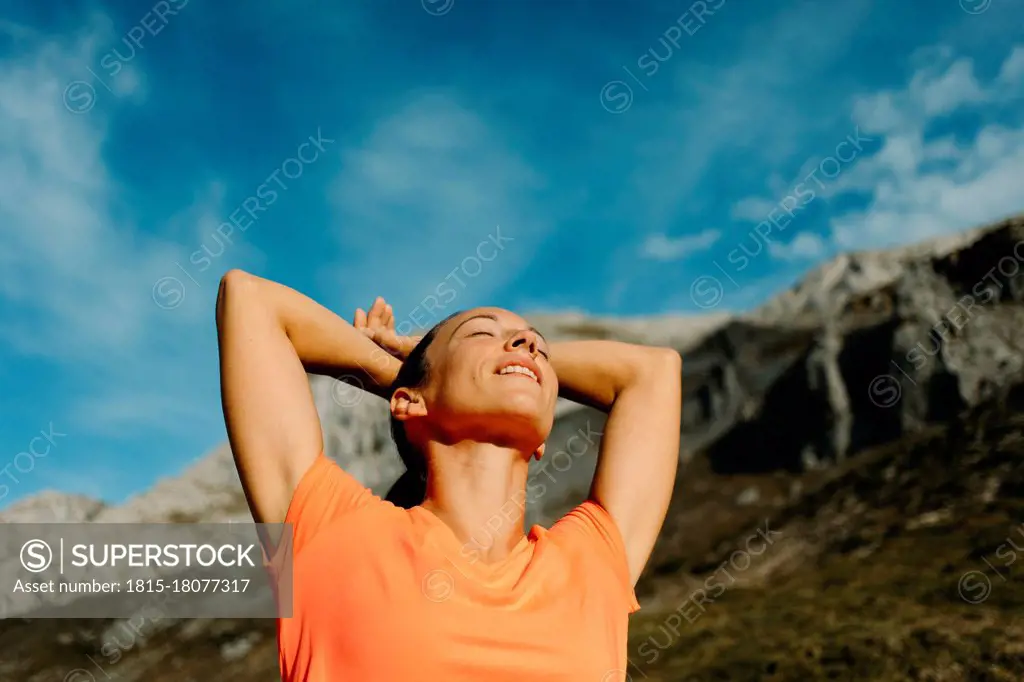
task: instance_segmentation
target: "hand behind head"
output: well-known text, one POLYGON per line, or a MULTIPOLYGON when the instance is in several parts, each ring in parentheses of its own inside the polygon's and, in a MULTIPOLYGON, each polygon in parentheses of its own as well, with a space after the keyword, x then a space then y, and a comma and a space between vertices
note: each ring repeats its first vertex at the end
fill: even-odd
POLYGON ((423 336, 401 336, 396 333, 394 316, 392 307, 385 302, 383 298, 378 296, 370 308, 368 313, 359 308, 355 312, 353 326, 358 329, 379 346, 395 357, 404 361, 423 336))

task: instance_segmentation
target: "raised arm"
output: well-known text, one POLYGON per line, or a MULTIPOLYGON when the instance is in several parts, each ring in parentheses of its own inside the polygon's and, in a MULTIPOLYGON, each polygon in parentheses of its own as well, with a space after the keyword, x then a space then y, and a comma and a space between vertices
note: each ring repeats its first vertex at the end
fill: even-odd
POLYGON ((222 401, 229 441, 250 509, 257 523, 283 523, 295 486, 323 448, 321 427, 306 373, 354 377, 360 385, 380 396, 393 380, 401 364, 345 320, 295 290, 238 270, 231 270, 221 279, 216 311, 219 346, 222 401))
POLYGON ((559 380, 561 396, 609 413, 590 495, 615 521, 624 539, 631 578, 634 584, 645 566, 661 528, 671 498, 678 461, 681 411, 681 358, 675 350, 607 341, 576 341, 552 344, 551 363, 559 380))

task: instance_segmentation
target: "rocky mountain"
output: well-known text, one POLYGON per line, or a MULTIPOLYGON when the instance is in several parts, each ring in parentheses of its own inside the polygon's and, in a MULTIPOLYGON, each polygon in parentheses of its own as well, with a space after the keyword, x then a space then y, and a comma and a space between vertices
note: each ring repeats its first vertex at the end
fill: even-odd
MULTIPOLYGON (((817 468, 931 423, 945 421, 965 407, 984 401, 1001 387, 1024 379, 1024 341, 1016 332, 1024 321, 1024 276, 1024 216, 901 249, 845 254, 809 273, 803 281, 748 315, 712 314, 643 319, 599 319, 576 314, 527 316, 550 339, 604 338, 676 347, 684 356, 683 461, 706 451, 716 471, 737 473, 817 468)), ((52 492, 24 500, 1 512, 0 522, 18 519, 120 521, 213 520, 246 517, 245 505, 226 444, 203 457, 181 475, 163 481, 120 506, 108 507, 98 502, 52 492)), ((328 454, 381 495, 403 469, 390 440, 385 402, 327 377, 315 376, 310 380, 323 423, 328 454)), ((558 473, 554 456, 536 464, 535 476, 551 474, 553 493, 540 502, 533 520, 547 522, 580 494, 589 479, 589 457, 558 473)), ((562 400, 548 449, 555 455, 574 433, 601 430, 602 415, 562 400)))
POLYGON ((641 599, 645 607, 631 620, 628 681, 662 682, 858 680, 877 682, 939 682, 1012 681, 1024 679, 1024 633, 1019 616, 1024 604, 1024 574, 1018 561, 1024 544, 1024 392, 1018 385, 940 425, 927 426, 885 445, 870 448, 826 469, 796 474, 720 477, 696 468, 680 480, 654 569, 648 572, 641 599), (760 499, 749 502, 749 491, 758 490, 760 499))
MULTIPOLYGON (((571 315, 527 317, 551 339, 606 338, 676 347, 684 356, 680 491, 639 592, 644 606, 655 611, 685 582, 680 576, 702 570, 693 558, 713 554, 717 543, 729 542, 747 519, 827 503, 814 488, 822 476, 856 471, 855 463, 882 447, 899 448, 942 424, 958 424, 964 414, 991 404, 1024 379, 1024 304, 1024 219, 1023 215, 950 237, 899 249, 846 254, 810 272, 801 282, 750 314, 618 320, 571 315)), ((180 475, 165 480, 122 505, 112 506, 77 496, 47 493, 22 501, 0 513, 0 521, 184 522, 246 519, 245 505, 228 448, 222 445, 180 475)), ((329 455, 381 495, 403 469, 389 437, 385 402, 326 377, 311 377, 329 455)), ((528 523, 548 523, 581 499, 590 481, 604 419, 598 412, 569 403, 560 403, 546 456, 532 471, 546 492, 529 511, 528 523)), ((268 636, 261 626, 165 622, 145 635, 160 641, 160 654, 177 661, 185 641, 209 653, 210 661, 243 660, 240 651, 262 652, 268 636), (171 639, 159 634, 170 628, 176 633, 171 639)), ((0 680, 50 680, 56 669, 10 659, 11 654, 44 637, 45 620, 0 629, 0 680)), ((94 625, 82 624, 59 646, 87 652, 102 634, 94 625)), ((140 658, 125 653, 119 679, 158 679, 140 658)), ((236 669, 273 679, 274 655, 263 652, 236 669)), ((183 674, 169 679, 206 679, 201 675, 183 674)))

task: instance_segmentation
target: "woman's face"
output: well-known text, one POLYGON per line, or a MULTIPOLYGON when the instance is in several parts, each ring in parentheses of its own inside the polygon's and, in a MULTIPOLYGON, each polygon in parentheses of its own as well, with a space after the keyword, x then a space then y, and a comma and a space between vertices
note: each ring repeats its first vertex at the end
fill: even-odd
POLYGON ((557 379, 548 359, 549 349, 546 340, 519 316, 501 308, 477 308, 465 312, 446 323, 427 350, 430 369, 428 380, 421 392, 426 410, 425 427, 448 440, 470 439, 510 446, 532 452, 546 440, 552 427, 558 391, 557 379))

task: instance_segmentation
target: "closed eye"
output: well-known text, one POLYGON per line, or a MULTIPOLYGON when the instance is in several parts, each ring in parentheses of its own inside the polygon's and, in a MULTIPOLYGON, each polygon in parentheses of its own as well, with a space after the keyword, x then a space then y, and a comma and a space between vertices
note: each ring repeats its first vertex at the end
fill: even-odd
MULTIPOLYGON (((495 335, 493 332, 485 330, 478 330, 467 335, 467 339, 468 338, 484 335, 494 337, 495 335)), ((539 354, 543 356, 546 360, 550 359, 549 353, 542 349, 538 349, 539 354)))

